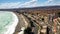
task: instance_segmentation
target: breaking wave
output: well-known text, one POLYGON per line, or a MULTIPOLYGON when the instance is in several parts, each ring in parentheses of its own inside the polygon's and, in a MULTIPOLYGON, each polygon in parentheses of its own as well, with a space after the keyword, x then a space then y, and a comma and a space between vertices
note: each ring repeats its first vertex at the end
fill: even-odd
POLYGON ((16 15, 12 12, 5 11, 4 13, 4 11, 0 11, 0 34, 13 34, 15 30, 16 26, 18 23, 18 19, 16 15))

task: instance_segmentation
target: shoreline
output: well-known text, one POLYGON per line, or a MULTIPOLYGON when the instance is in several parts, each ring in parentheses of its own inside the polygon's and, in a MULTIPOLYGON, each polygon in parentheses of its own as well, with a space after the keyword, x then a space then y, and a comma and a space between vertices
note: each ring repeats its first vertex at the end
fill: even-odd
POLYGON ((18 23, 18 18, 16 14, 12 12, 11 13, 13 16, 13 20, 15 20, 11 23, 13 24, 8 26, 7 24, 7 29, 8 31, 4 33, 7 34, 13 34, 18 23))

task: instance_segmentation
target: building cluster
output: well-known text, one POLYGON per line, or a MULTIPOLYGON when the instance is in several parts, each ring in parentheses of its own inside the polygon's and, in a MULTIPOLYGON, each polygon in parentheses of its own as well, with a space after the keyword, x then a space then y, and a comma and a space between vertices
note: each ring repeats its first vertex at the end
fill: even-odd
POLYGON ((55 13, 54 14, 47 14, 45 15, 45 14, 39 14, 39 13, 38 14, 29 14, 29 13, 23 13, 23 15, 27 17, 27 19, 29 19, 29 21, 33 21, 29 23, 32 23, 32 25, 34 25, 34 27, 32 26, 31 27, 33 27, 33 31, 35 34, 60 34, 60 31, 59 31, 60 30, 60 17, 59 17, 59 14, 56 15, 55 13), (58 15, 58 16, 57 16, 58 15))
MULTIPOLYGON (((20 23, 20 25, 22 25, 22 23, 25 24, 25 22, 28 23, 29 25, 27 25, 27 27, 30 27, 31 29, 29 32, 33 32, 34 34, 60 34, 60 31, 59 30, 60 30, 60 7, 55 6, 55 7, 35 7, 35 8, 22 8, 22 9, 19 9, 15 11, 16 12, 19 13, 20 16, 18 17, 21 18, 22 16, 21 16, 21 13, 24 16, 24 18, 20 19, 20 22, 19 23, 20 23), (23 20, 25 20, 24 22, 23 20), (26 20, 26 19, 28 19, 26 20), (24 19, 25 18, 25 19, 24 19), (21 21, 22 21, 22 22, 21 21)), ((18 28, 16 30, 18 30, 18 28)), ((26 26, 24 25, 24 26, 26 26)), ((20 26, 19 26, 20 27, 20 26)), ((28 33, 28 32, 27 33, 28 33)), ((26 34, 26 33, 25 34, 26 34)))

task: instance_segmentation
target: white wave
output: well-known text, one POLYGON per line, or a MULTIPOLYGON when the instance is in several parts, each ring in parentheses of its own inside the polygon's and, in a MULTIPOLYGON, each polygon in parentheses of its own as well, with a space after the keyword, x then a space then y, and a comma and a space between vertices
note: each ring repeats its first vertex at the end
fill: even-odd
MULTIPOLYGON (((1 33, 4 34, 13 34, 15 30, 16 26, 18 23, 18 19, 16 15, 12 12, 5 12, 7 13, 11 13, 13 17, 13 21, 11 23, 13 24, 7 25, 5 27, 7 30, 1 33)), ((4 15, 4 12, 3 13, 4 15)), ((1 25, 2 25, 2 24, 1 23, 1 25)))

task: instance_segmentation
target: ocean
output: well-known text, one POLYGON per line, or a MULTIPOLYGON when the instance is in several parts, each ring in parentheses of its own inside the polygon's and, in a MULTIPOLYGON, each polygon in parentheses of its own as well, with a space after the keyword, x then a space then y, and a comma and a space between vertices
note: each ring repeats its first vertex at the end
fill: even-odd
POLYGON ((16 26, 18 23, 18 19, 16 14, 12 12, 8 11, 0 11, 0 34, 13 34, 15 30, 16 26))

